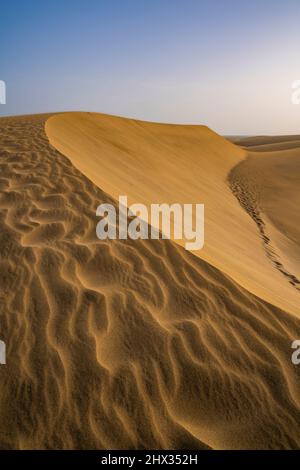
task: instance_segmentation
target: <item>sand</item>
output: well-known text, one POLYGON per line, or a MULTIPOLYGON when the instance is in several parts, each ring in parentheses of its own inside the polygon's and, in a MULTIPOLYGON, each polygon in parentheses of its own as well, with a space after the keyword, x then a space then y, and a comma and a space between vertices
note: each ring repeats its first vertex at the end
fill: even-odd
POLYGON ((87 113, 67 113, 55 115, 28 116, 0 119, 0 306, 0 338, 7 343, 7 364, 0 367, 0 447, 19 449, 171 448, 216 449, 287 449, 300 447, 300 368, 291 363, 291 342, 300 337, 298 274, 299 264, 294 256, 299 245, 296 204, 297 186, 296 172, 300 151, 296 147, 287 154, 272 152, 267 156, 238 147, 205 127, 162 125, 87 113), (205 249, 192 254, 171 240, 97 240, 95 231, 97 206, 104 201, 114 204, 119 194, 127 194, 131 202, 204 202, 206 206, 205 249), (283 188, 283 198, 273 195, 283 188), (287 214, 283 202, 290 202, 287 214))
POLYGON ((228 275, 253 294, 293 314, 300 316, 299 292, 288 282, 283 282, 282 275, 278 270, 274 270, 265 253, 265 249, 255 223, 237 200, 228 183, 228 176, 232 169, 247 158, 246 151, 231 143, 204 126, 187 126, 156 124, 91 113, 66 113, 52 116, 46 123, 46 132, 52 145, 69 158, 77 168, 99 187, 116 199, 121 194, 127 194, 129 203, 140 202, 148 205, 152 203, 205 203, 205 248, 194 253, 228 275))

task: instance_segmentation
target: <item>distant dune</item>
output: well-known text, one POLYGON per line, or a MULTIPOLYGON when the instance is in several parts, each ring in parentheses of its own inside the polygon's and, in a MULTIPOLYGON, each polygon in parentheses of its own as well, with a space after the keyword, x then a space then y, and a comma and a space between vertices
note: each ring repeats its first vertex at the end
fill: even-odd
POLYGON ((238 147, 205 127, 156 124, 90 113, 62 113, 64 114, 0 118, 0 338, 7 343, 7 366, 0 365, 0 447, 20 449, 132 449, 136 448, 221 449, 288 449, 300 447, 300 368, 291 363, 291 342, 300 337, 299 278, 299 212, 296 206, 300 149, 258 154, 238 147), (127 194, 130 202, 205 203, 205 248, 193 254, 170 240, 115 240, 101 241, 96 238, 96 207, 103 202, 114 203, 120 194, 127 194))
POLYGON ((247 148, 252 151, 256 150, 261 152, 266 151, 286 150, 292 148, 300 148, 300 135, 289 136, 283 135, 285 136, 263 136, 241 137, 233 137, 228 139, 238 145, 247 148))

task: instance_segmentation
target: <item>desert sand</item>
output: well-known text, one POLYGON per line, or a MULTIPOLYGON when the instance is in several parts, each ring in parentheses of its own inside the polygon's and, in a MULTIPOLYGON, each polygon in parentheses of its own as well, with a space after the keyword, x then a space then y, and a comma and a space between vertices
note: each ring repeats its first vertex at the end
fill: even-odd
MULTIPOLYGON (((69 157, 75 166, 99 187, 116 199, 121 194, 127 194, 129 203, 142 202, 148 206, 152 203, 205 203, 205 247, 196 254, 230 276, 249 291, 291 313, 300 315, 299 292, 287 282, 283 282, 282 275, 278 270, 274 272, 273 267, 265 255, 265 249, 253 220, 240 204, 229 186, 239 187, 241 175, 230 171, 246 159, 247 153, 204 126, 187 126, 156 124, 90 113, 64 113, 50 118, 46 123, 46 132, 52 145, 65 155, 69 157), (235 180, 228 184, 228 175, 235 180)), ((300 217, 296 209, 294 214, 300 217)), ((297 200, 295 193, 295 205, 297 200)))
POLYGON ((133 449, 137 448, 220 449, 288 449, 300 447, 300 367, 291 363, 291 342, 300 337, 299 195, 300 138, 246 139, 232 143, 205 127, 156 124, 92 113, 64 113, 63 114, 0 118, 0 338, 7 343, 7 365, 0 365, 0 448, 5 449, 133 449), (130 202, 205 203, 205 248, 192 254, 172 240, 99 240, 96 236, 96 207, 103 202, 114 203, 120 194, 127 194, 130 202))

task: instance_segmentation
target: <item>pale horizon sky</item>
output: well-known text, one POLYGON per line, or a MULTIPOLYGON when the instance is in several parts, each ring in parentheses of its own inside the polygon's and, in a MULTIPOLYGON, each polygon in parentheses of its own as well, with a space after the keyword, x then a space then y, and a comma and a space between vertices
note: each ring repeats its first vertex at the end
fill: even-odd
POLYGON ((207 0, 109 0, 56 0, 41 2, 37 0, 22 2, 12 0, 1 6, 0 30, 1 54, 0 80, 5 80, 7 89, 7 105, 0 105, 0 116, 9 115, 79 110, 99 112, 161 122, 204 124, 224 135, 274 134, 300 134, 300 107, 291 103, 292 83, 300 77, 299 41, 300 0, 251 0, 219 0, 215 2, 207 0))

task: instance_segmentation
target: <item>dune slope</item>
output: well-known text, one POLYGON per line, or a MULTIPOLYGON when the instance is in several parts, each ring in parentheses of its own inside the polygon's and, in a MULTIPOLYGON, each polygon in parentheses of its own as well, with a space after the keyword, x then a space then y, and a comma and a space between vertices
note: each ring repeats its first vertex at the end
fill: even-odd
POLYGON ((299 192, 300 182, 300 149, 266 152, 262 144, 263 153, 249 152, 247 159, 236 166, 231 172, 229 178, 233 190, 241 204, 257 224, 262 239, 264 243, 266 254, 276 269, 283 274, 285 278, 300 295, 300 228, 299 192))
POLYGON ((230 276, 249 291, 263 299, 293 314, 300 315, 299 294, 274 266, 266 255, 263 241, 259 235, 255 222, 237 201, 228 184, 227 178, 232 168, 246 159, 247 155, 245 151, 203 126, 190 126, 159 124, 139 121, 92 113, 63 113, 52 117, 46 121, 46 132, 52 145, 69 158, 77 168, 99 187, 116 199, 121 194, 128 195, 129 203, 140 202, 148 206, 152 203, 205 203, 205 248, 194 253, 230 276))
POLYGON ((0 119, 0 254, 0 333, 8 348, 7 365, 0 367, 0 448, 122 448, 299 448, 300 392, 300 369, 291 364, 291 341, 300 336, 300 323, 297 318, 259 299, 233 281, 219 270, 170 241, 99 241, 95 235, 95 210, 98 203, 115 201, 85 177, 70 161, 49 145, 43 129, 47 115, 0 119))

